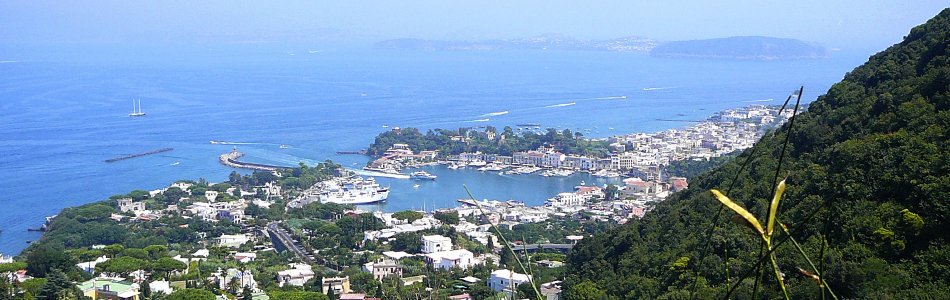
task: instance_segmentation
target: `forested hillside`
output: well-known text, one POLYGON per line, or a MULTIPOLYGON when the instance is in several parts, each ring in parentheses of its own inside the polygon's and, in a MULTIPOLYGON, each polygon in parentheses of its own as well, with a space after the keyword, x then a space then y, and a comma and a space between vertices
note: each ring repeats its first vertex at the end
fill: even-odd
MULTIPOLYGON (((571 299, 687 299, 696 282, 694 299, 723 299, 732 285, 738 286, 731 299, 751 299, 757 276, 741 277, 760 259, 762 239, 749 228, 730 222, 734 213, 717 201, 709 191, 716 188, 764 222, 772 195, 777 167, 779 179, 787 177, 787 189, 777 211, 778 221, 783 222, 817 268, 812 268, 790 241, 780 245, 774 255, 791 299, 831 299, 832 295, 821 293, 817 282, 802 270, 821 275, 838 299, 945 299, 950 293, 950 159, 948 140, 950 121, 950 9, 946 9, 930 21, 911 30, 903 41, 876 55, 844 77, 804 112, 731 162, 692 180, 689 189, 673 196, 642 219, 600 235, 584 239, 569 255, 565 297, 571 299), (789 141, 785 159, 779 160, 787 137, 789 141)), ((766 258, 758 298, 765 299, 785 298, 766 258)), ((789 236, 779 228, 773 238, 773 245, 789 236)))

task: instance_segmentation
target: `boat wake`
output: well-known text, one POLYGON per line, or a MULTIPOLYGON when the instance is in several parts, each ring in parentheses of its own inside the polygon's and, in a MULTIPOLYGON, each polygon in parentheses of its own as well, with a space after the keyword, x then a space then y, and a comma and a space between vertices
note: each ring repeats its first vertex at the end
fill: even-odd
POLYGON ((509 113, 509 111, 505 110, 507 111, 495 112, 494 112, 482 115, 483 116, 495 116, 504 115, 509 113))
POLYGON ((571 102, 569 103, 557 104, 540 107, 541 108, 549 108, 562 107, 576 105, 576 102, 571 102))
POLYGON ((755 100, 742 101, 745 102, 770 102, 775 100, 772 98, 769 99, 755 100))
POLYGON ((668 89, 674 88, 672 87, 653 87, 651 88, 643 88, 644 91, 663 90, 668 89))
POLYGON ((359 175, 366 176, 380 177, 384 177, 400 179, 408 179, 411 177, 406 174, 394 174, 367 170, 361 169, 353 169, 347 168, 346 170, 353 172, 359 175))
POLYGON ((240 142, 236 142, 216 141, 211 141, 211 144, 215 144, 234 145, 263 145, 266 143, 260 143, 240 142))

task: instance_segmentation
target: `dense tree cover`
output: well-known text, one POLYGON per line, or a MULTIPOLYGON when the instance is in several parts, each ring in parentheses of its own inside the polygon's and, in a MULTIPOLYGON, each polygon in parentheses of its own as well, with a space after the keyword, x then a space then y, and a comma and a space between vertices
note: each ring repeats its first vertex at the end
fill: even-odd
POLYGON ((318 292, 306 291, 276 291, 269 294, 270 297, 274 299, 300 300, 329 300, 330 298, 326 295, 322 293, 318 292))
POLYGON ((680 177, 691 178, 707 172, 716 168, 728 162, 734 161, 736 158, 742 151, 737 150, 737 151, 717 157, 710 158, 709 160, 681 160, 671 161, 669 165, 665 166, 665 172, 671 177, 680 177))
MULTIPOLYGON (((569 130, 563 130, 560 134, 554 128, 548 128, 545 134, 537 134, 532 132, 514 133, 510 127, 505 127, 503 131, 498 133, 494 140, 489 140, 485 136, 467 128, 461 128, 457 130, 434 129, 422 135, 417 128, 406 128, 399 131, 387 131, 378 135, 366 151, 367 155, 380 156, 395 143, 407 144, 415 152, 427 150, 439 150, 439 155, 455 155, 465 152, 473 152, 480 151, 487 154, 494 154, 510 156, 516 152, 534 150, 541 146, 548 145, 563 153, 602 157, 606 155, 609 149, 609 143, 602 141, 583 139, 579 132, 573 133, 569 130), (467 142, 458 140, 452 141, 452 136, 467 136, 471 139, 467 142)), ((489 126, 486 130, 498 132, 494 128, 489 126)))
MULTIPOLYGON (((731 162, 693 179, 689 188, 658 204, 652 213, 609 232, 582 240, 567 257, 566 299, 686 299, 697 281, 695 299, 724 298, 726 291, 759 259, 761 240, 747 228, 729 223, 733 213, 716 201, 708 190, 719 189, 760 219, 765 217, 774 187, 776 168, 780 177, 787 177, 788 188, 778 210, 778 220, 786 224, 805 252, 823 271, 822 277, 840 299, 938 299, 950 294, 950 243, 950 145, 950 46, 950 9, 945 9, 935 18, 913 29, 903 42, 871 57, 868 62, 852 71, 809 106, 807 110, 731 162), (787 137, 789 148, 784 161, 779 160, 787 137), (711 244, 707 254, 703 255, 707 241, 711 244), (739 174, 741 164, 747 163, 746 169, 739 174), (716 224, 711 234, 706 230, 716 224)), ((792 299, 820 299, 819 285, 797 268, 816 273, 789 242, 778 247, 775 256, 792 299)), ((764 299, 784 298, 775 281, 766 275, 759 295, 764 299)), ((734 299, 751 297, 755 277, 740 281, 734 299)), ((780 229, 775 236, 780 240, 788 236, 780 229)))
POLYGON ((216 299, 215 294, 210 291, 201 289, 188 288, 188 289, 179 290, 172 293, 165 298, 167 300, 212 300, 216 299))
POLYGON ((225 191, 232 186, 239 186, 248 191, 250 187, 261 186, 268 182, 277 181, 285 189, 289 188, 306 189, 318 182, 331 178, 342 166, 334 163, 329 159, 324 162, 319 163, 315 166, 311 167, 302 162, 297 167, 277 170, 278 176, 272 172, 264 171, 255 171, 251 174, 243 176, 235 171, 230 174, 228 183, 220 183, 207 188, 221 192, 225 191))
POLYGON ((84 296, 77 286, 70 281, 63 273, 57 269, 54 269, 49 275, 45 283, 33 299, 38 300, 76 299, 84 298, 92 299, 84 296))

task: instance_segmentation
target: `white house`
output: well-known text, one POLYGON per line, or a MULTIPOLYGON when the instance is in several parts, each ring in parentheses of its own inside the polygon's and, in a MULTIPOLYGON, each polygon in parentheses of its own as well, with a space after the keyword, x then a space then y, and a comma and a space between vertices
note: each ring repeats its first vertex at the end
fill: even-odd
POLYGON ((431 253, 425 255, 426 259, 432 263, 435 267, 443 269, 459 268, 466 269, 471 266, 482 263, 482 262, 474 258, 474 254, 468 250, 464 249, 458 249, 460 250, 455 250, 431 253))
POLYGON ((312 270, 309 265, 297 264, 294 265, 290 265, 294 268, 287 270, 278 272, 279 282, 279 286, 282 287, 286 284, 297 286, 302 286, 308 281, 313 278, 315 274, 312 270))
POLYGON ((452 249, 452 243, 450 238, 439 235, 431 235, 422 237, 423 242, 423 246, 422 253, 433 253, 438 252, 447 251, 452 249))
POLYGON ((240 234, 236 235, 223 235, 217 238, 219 241, 219 245, 223 246, 234 247, 239 247, 246 243, 250 240, 248 236, 244 234, 240 234))
POLYGON ((487 285, 494 290, 499 291, 515 291, 517 286, 523 283, 531 282, 530 281, 532 277, 529 275, 521 274, 504 269, 500 269, 492 272, 487 285))
POLYGON ((210 202, 214 202, 219 194, 217 191, 216 191, 209 190, 205 192, 205 196, 210 202))
POLYGON ((109 260, 106 256, 102 256, 93 261, 79 263, 79 264, 76 265, 82 270, 88 273, 94 273, 95 268, 97 264, 109 260))

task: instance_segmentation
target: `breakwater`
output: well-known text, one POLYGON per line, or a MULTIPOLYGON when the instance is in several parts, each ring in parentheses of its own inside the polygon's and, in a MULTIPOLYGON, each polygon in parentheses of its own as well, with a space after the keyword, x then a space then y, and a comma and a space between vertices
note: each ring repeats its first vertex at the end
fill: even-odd
POLYGON ((236 151, 236 149, 230 153, 222 154, 219 158, 220 163, 230 167, 266 171, 273 171, 279 169, 285 169, 291 167, 278 166, 272 165, 242 162, 238 161, 237 159, 245 155, 244 154, 236 151))
POLYGON ((137 157, 154 154, 174 150, 173 148, 164 148, 162 149, 140 153, 129 155, 114 158, 103 161, 109 163, 118 161, 137 157))

